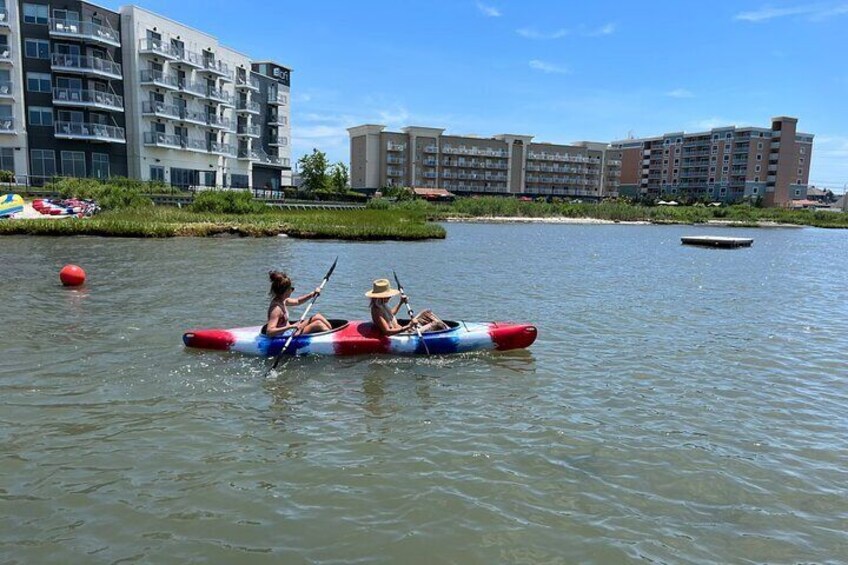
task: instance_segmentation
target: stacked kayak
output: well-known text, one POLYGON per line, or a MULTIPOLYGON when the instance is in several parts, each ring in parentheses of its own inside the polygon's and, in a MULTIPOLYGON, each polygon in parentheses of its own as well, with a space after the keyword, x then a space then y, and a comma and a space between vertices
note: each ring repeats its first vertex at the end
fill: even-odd
POLYGON ((95 201, 72 198, 70 199, 37 199, 33 201, 33 208, 42 215, 57 216, 75 216, 79 217, 92 216, 101 210, 95 201))
POLYGON ((0 196, 0 218, 9 217, 15 214, 23 212, 24 208, 24 201, 22 197, 16 194, 7 194, 0 196))
MULTIPOLYGON (((418 354, 447 354, 486 350, 509 350, 529 347, 537 338, 537 329, 534 325, 497 322, 482 323, 464 322, 446 322, 449 328, 445 330, 424 333, 422 337, 415 333, 384 336, 368 321, 331 320, 332 330, 325 332, 294 337, 285 352, 286 355, 311 355, 344 356, 363 354, 413 355, 418 354)), ((233 351, 249 355, 269 357, 279 354, 289 336, 289 332, 272 337, 262 334, 260 326, 242 328, 193 330, 183 334, 183 342, 187 347, 212 350, 233 351)))

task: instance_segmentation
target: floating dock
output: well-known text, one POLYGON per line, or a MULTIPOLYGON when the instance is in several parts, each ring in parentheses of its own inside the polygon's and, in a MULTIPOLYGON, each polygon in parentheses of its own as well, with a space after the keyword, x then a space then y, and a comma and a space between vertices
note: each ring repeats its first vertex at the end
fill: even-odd
POLYGON ((681 238, 682 244, 689 245, 724 248, 750 247, 753 242, 753 238, 743 238, 716 236, 685 236, 681 238))

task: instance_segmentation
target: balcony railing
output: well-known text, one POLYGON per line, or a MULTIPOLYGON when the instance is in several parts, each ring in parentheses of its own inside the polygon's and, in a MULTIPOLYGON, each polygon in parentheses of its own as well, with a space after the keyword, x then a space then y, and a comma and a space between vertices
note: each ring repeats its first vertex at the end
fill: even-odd
POLYGON ((160 71, 146 69, 141 71, 140 72, 140 80, 141 84, 153 85, 176 90, 179 88, 179 82, 176 76, 166 74, 160 71))
POLYGON ((388 142, 387 143, 387 150, 390 151, 403 151, 406 149, 406 145, 401 143, 395 143, 390 141, 388 142))
POLYGON ((210 73, 231 81, 233 77, 233 73, 227 64, 219 60, 204 58, 201 71, 210 73))
POLYGON ((119 111, 123 111, 123 97, 113 93, 91 90, 74 89, 53 87, 53 104, 58 105, 102 108, 119 111))
POLYGON ((143 101, 142 106, 142 114, 148 115, 153 114, 176 119, 180 119, 180 109, 174 105, 168 105, 163 102, 143 101))
POLYGON ((121 143, 126 143, 124 128, 102 124, 79 122, 56 121, 54 124, 54 134, 56 138, 75 139, 84 139, 88 140, 121 143))
POLYGON ((237 76, 235 82, 236 88, 244 88, 256 91, 259 91, 259 82, 256 78, 252 76, 248 76, 242 77, 237 76))
POLYGON ((0 46, 0 63, 12 63, 12 49, 9 44, 0 46))
POLYGON ((0 119, 0 134, 5 133, 15 133, 14 117, 4 117, 0 119))
POLYGON ((171 51, 178 63, 183 63, 193 67, 200 68, 203 66, 202 59, 198 53, 184 49, 184 48, 177 47, 171 44, 171 51))
POLYGON ((211 100, 220 102, 220 103, 232 106, 233 102, 232 95, 222 89, 217 88, 213 87, 207 87, 205 92, 207 97, 211 100))
POLYGON ((274 105, 288 105, 288 97, 285 93, 269 91, 267 103, 274 105))
POLYGON ((188 80, 182 80, 178 82, 179 90, 188 94, 191 94, 195 96, 202 97, 207 96, 207 88, 206 84, 197 82, 193 82, 188 80))
POLYGON ((288 138, 284 136, 279 136, 271 135, 269 138, 269 145, 274 146, 288 146, 288 138))
POLYGON ((7 8, 3 7, 0 7, 0 27, 10 27, 9 16, 7 8))
POLYGON ((118 31, 113 28, 89 22, 84 22, 64 19, 52 18, 49 24, 49 32, 50 36, 84 39, 117 47, 121 47, 120 36, 118 31))
POLYGON ((236 104, 236 108, 238 112, 259 113, 260 111, 260 105, 256 102, 245 100, 238 100, 236 104))
POLYGON ((0 98, 9 98, 13 96, 12 91, 13 85, 12 81, 0 81, 0 98))
POLYGON ((206 117, 207 123, 210 127, 214 127, 221 128, 228 131, 233 131, 233 122, 229 118, 221 117, 215 114, 208 114, 206 117))
POLYGON ((108 78, 121 79, 122 75, 121 70, 121 65, 112 61, 92 56, 87 56, 55 53, 51 57, 51 69, 67 72, 79 72, 87 74, 94 74, 108 78))
POLYGON ((211 141, 207 143, 207 151, 211 153, 216 154, 227 156, 235 156, 236 152, 235 148, 231 145, 215 141, 211 141))
POLYGON ((269 125, 286 126, 288 125, 288 120, 287 116, 278 114, 272 114, 269 119, 269 125))
POLYGON ((281 157, 267 154, 263 151, 259 150, 254 150, 243 148, 238 150, 238 159, 254 161, 270 165, 288 167, 290 166, 290 159, 285 157, 281 157))
POLYGON ((204 139, 200 139, 157 132, 144 132, 144 144, 161 147, 187 150, 207 153, 207 144, 204 139))
POLYGON ((252 137, 260 137, 260 130, 259 126, 247 125, 243 124, 237 126, 237 134, 240 135, 252 137))
POLYGON ((149 53, 158 55, 168 59, 176 59, 178 56, 172 49, 170 44, 164 40, 152 38, 142 38, 139 42, 139 49, 140 53, 149 53))

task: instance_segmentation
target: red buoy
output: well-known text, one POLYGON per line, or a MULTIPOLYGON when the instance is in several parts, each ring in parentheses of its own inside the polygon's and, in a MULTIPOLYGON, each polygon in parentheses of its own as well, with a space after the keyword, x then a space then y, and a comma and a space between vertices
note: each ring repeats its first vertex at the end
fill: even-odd
POLYGON ((79 266, 68 264, 62 268, 59 274, 60 279, 63 285, 68 286, 77 286, 82 285, 85 281, 86 276, 84 270, 79 266))

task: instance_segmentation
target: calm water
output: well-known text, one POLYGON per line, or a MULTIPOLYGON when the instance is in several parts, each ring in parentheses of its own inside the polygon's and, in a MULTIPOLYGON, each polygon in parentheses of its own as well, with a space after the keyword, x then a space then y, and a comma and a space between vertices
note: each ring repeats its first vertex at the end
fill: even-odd
POLYGON ((158 241, 4 237, 0 245, 0 561, 7 563, 215 562, 219 563, 392 562, 396 563, 591 562, 783 562, 848 560, 848 301, 848 232, 811 229, 754 230, 681 227, 527 225, 449 225, 445 242, 362 244, 269 239, 178 239, 158 241), (183 349, 179 336, 190 327, 229 327, 261 323, 267 304, 267 269, 286 268, 301 292, 313 288, 337 254, 340 263, 317 307, 329 316, 365 317, 370 280, 397 269, 417 309, 429 307, 451 319, 535 321, 541 336, 529 351, 436 358, 295 359, 267 380, 262 360, 183 349), (680 246, 681 234, 715 233, 755 237, 751 249, 720 251, 680 246), (84 265, 90 281, 81 291, 61 288, 56 273, 66 261, 84 265))

